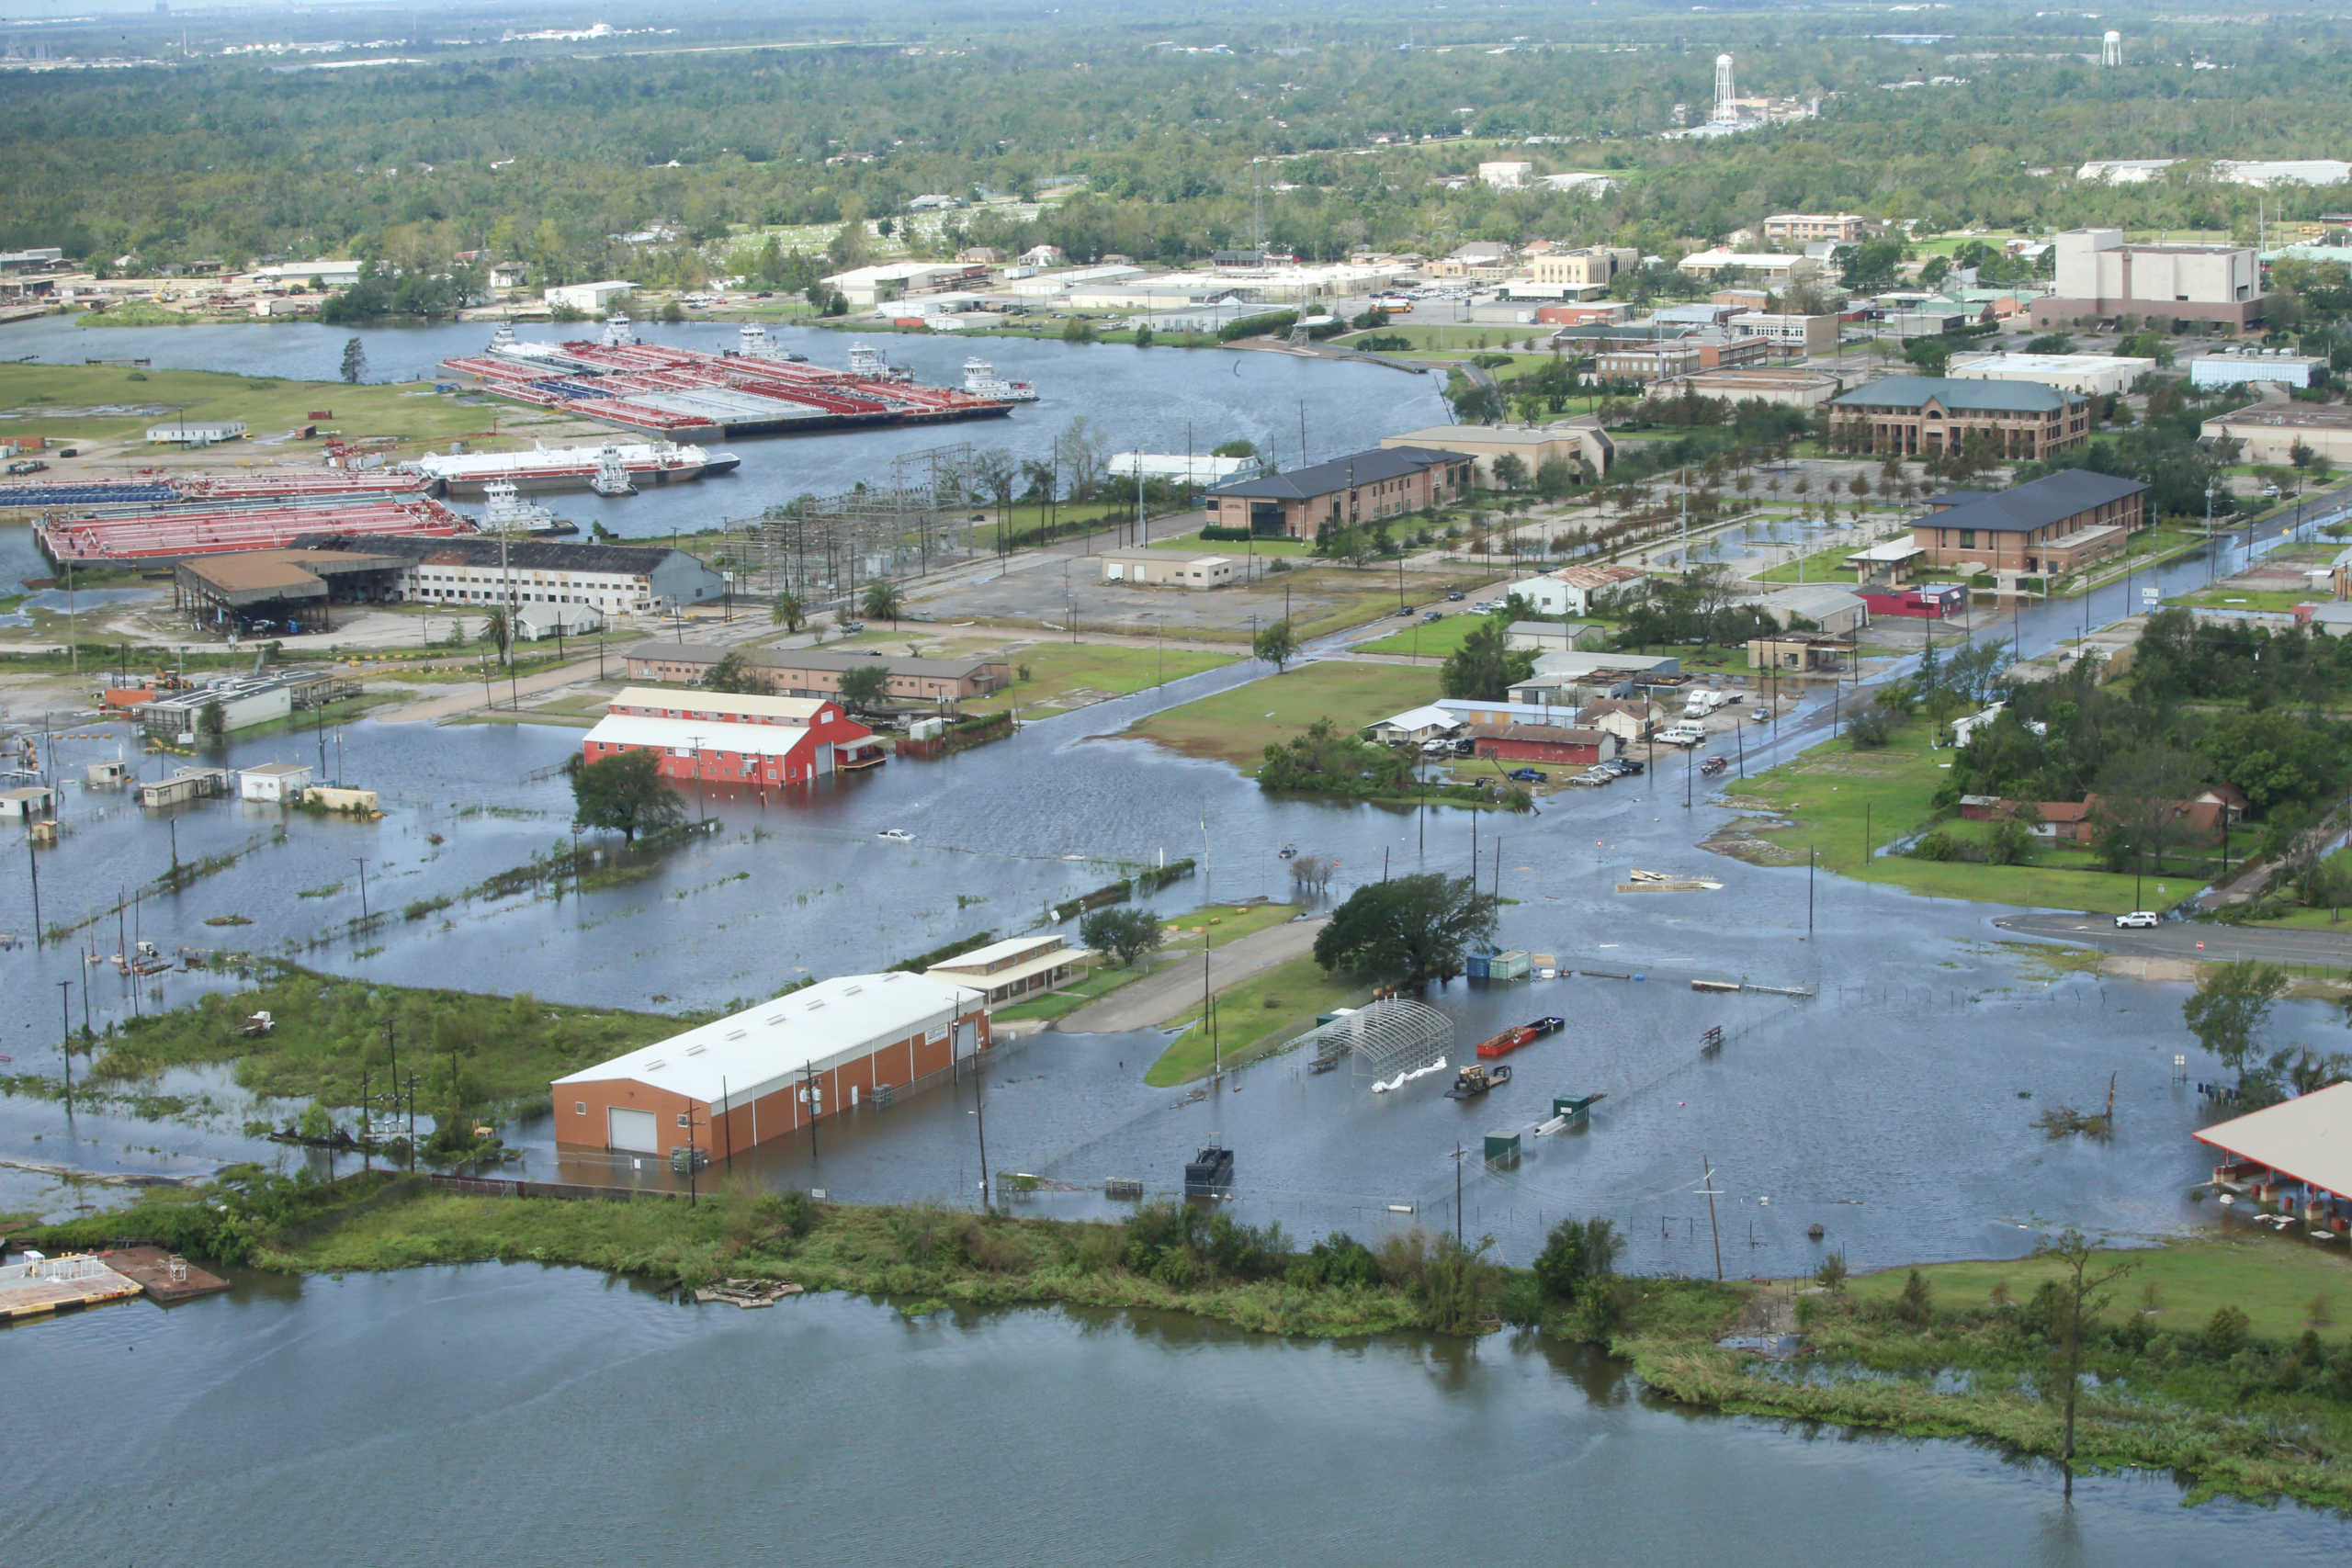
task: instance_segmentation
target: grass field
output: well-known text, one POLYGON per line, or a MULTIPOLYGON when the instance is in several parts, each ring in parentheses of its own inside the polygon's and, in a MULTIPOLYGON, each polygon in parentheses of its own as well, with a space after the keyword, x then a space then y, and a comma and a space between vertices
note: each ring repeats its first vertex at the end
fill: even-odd
POLYGON ((1121 695, 1155 685, 1163 678, 1171 681, 1234 662, 1234 656, 1195 649, 1111 646, 1095 644, 1042 642, 1009 654, 1017 679, 1003 692, 960 705, 964 713, 992 713, 1015 705, 1023 709, 1079 705, 1094 696, 1121 695), (1031 671, 1028 680, 1017 678, 1023 667, 1031 671))
MULTIPOLYGON (((1840 739, 1814 749, 1797 760, 1732 788, 1736 802, 1757 802, 1790 822, 1785 828, 1755 827, 1754 835, 1774 848, 1768 863, 1803 864, 1811 847, 1822 868, 1867 881, 1895 885, 1929 897, 2091 911, 2116 912, 2132 907, 2131 878, 2064 864, 2075 854, 2064 849, 2042 852, 2055 861, 2008 866, 1865 854, 1865 832, 1872 850, 1927 828, 1937 817, 1933 802, 1950 752, 1928 750, 1924 721, 1900 725, 1890 746, 1874 750, 1855 750, 1840 739)), ((2199 884, 2189 875, 2168 877, 2169 898, 2176 898, 2199 884)), ((1973 837, 1973 824, 1953 823, 1955 836, 1973 837)))
MULTIPOLYGON (((354 435, 389 436, 404 443, 489 438, 500 417, 513 418, 514 410, 493 404, 467 404, 432 391, 429 383, 351 385, 187 370, 0 364, 0 410, 7 432, 78 440, 135 440, 166 414, 197 422, 240 421, 256 436, 277 435, 307 422, 311 411, 333 410, 332 419, 317 423, 354 435)), ((317 450, 308 446, 259 450, 241 443, 215 449, 220 467, 290 457, 317 450)))
POLYGON ((1166 925, 1174 931, 1155 953, 1152 966, 1125 967, 1108 959, 1051 993, 992 1010, 992 1017, 1007 1021, 1059 1019, 1091 1001, 1140 979, 1152 969, 1182 963, 1201 953, 1204 944, 1213 949, 1286 920, 1296 912, 1295 905, 1265 904, 1241 907, 1208 906, 1170 918, 1166 925))
POLYGON ((1417 623, 1384 637, 1355 645, 1355 651, 1445 658, 1457 651, 1465 639, 1490 617, 1468 614, 1449 615, 1436 624, 1417 623))
POLYGON ((1313 556, 1313 541, 1276 537, 1261 537, 1254 541, 1204 540, 1199 531, 1193 531, 1164 537, 1153 537, 1149 548, 1167 550, 1219 554, 1244 560, 1252 556, 1296 558, 1313 556))
MULTIPOLYGON (((2314 601, 2314 593, 2281 591, 2238 589, 2219 587, 2165 598, 2164 603, 2168 605, 2199 608, 2279 612, 2291 612, 2296 605, 2314 601)), ((2315 597, 2325 598, 2323 592, 2315 597)))
MULTIPOLYGON (((2312 1325, 2307 1309, 2315 1296, 2327 1296, 2331 1321, 2315 1325, 2325 1331, 2352 1321, 2352 1274, 2343 1258, 2302 1242, 2248 1231, 2239 1239, 2204 1239, 2103 1255, 2099 1268, 2119 1260, 2132 1264, 2106 1315, 2110 1320, 2144 1309, 2143 1290, 2153 1284, 2157 1292, 2154 1323, 2164 1329, 2198 1329, 2220 1306, 2235 1304, 2247 1314, 2254 1335, 2273 1339, 2290 1340, 2312 1325)), ((2025 1259, 1928 1265, 1921 1268, 1944 1306, 1984 1305, 1996 1280, 2007 1280, 2011 1300, 2023 1303, 2043 1280, 2058 1278, 2058 1266, 2049 1259, 2025 1259)), ((1892 1301, 1901 1292, 1906 1270, 1893 1269, 1851 1279, 1849 1288, 1859 1300, 1892 1301)))
POLYGON ((1213 1051, 1209 1031, 1197 1027, 1204 1010, 1196 1004, 1170 1022, 1187 1026, 1147 1072, 1145 1081, 1151 1087, 1170 1087, 1206 1075, 1218 1059, 1229 1067, 1302 1033, 1320 1013, 1361 1001, 1366 993, 1363 987, 1327 976, 1310 955, 1300 955, 1261 972, 1216 995, 1216 1044, 1213 1051))
POLYGON ((1312 663, 1152 716, 1133 727, 1132 733, 1186 755, 1225 761, 1248 773, 1255 770, 1266 748, 1304 733, 1315 720, 1328 717, 1341 730, 1352 729, 1433 700, 1438 694, 1438 671, 1428 667, 1325 661, 1312 663))
POLYGON ((1847 558, 1861 547, 1838 546, 1809 555, 1800 561, 1791 560, 1757 574, 1757 580, 1769 582, 1813 585, 1831 584, 1850 589, 1852 585, 1851 571, 1843 565, 1847 558))
MULTIPOLYGON (((1395 614, 1399 599, 1398 571, 1392 564, 1358 570, 1342 566, 1314 565, 1299 574, 1272 574, 1241 590, 1255 604, 1262 605, 1261 620, 1269 622, 1282 617, 1289 585, 1295 632, 1302 642, 1395 614), (1295 603, 1300 595, 1313 595, 1315 600, 1303 605, 1295 603)), ((1448 573, 1406 573, 1403 583, 1403 602, 1415 610, 1443 602, 1447 592, 1457 589, 1468 593, 1492 583, 1493 570, 1466 567, 1448 573)))

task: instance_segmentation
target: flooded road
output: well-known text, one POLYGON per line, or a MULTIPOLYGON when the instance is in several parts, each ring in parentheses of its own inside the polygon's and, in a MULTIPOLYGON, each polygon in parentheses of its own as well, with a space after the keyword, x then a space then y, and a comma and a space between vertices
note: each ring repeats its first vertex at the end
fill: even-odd
POLYGON ((490 1265, 327 1280, 247 1279, 232 1295, 164 1313, 138 1303, 0 1333, 0 1359, 19 1408, 116 1416, 51 1424, 14 1453, 10 1562, 27 1568, 88 1562, 91 1534, 168 1544, 183 1557, 233 1540, 235 1561, 263 1568, 390 1558, 427 1568, 481 1562, 486 1541, 528 1533, 509 1553, 529 1562, 1122 1564, 1457 1562, 1476 1552, 1542 1561, 1847 1565, 2006 1563, 2084 1568, 2259 1562, 2276 1568, 2340 1562, 2344 1525, 2314 1511, 2217 1502, 2184 1511, 2178 1487, 2161 1474, 2085 1478, 2065 1507, 2053 1472, 1972 1445, 1818 1432, 1661 1406, 1605 1359, 1496 1336, 1473 1343, 1397 1336, 1340 1343, 1289 1342, 1158 1315, 1023 1310, 907 1319, 868 1300, 814 1296, 766 1312, 686 1308, 582 1271, 490 1265), (322 1544, 360 1527, 378 1498, 381 1550, 322 1544))
MULTIPOLYGON (((1035 381, 1043 397, 1003 418, 956 425, 748 438, 723 444, 744 459, 735 474, 616 500, 567 492, 551 504, 585 530, 596 521, 624 537, 651 537, 752 516, 806 493, 831 493, 887 480, 893 456, 949 444, 1004 448, 1017 459, 1050 458, 1055 439, 1080 414, 1109 450, 1200 451, 1243 438, 1276 454, 1283 468, 1297 468, 1302 435, 1314 460, 1377 446, 1380 437, 1446 421, 1442 377, 1262 352, 1193 350, 921 334, 865 336, 821 329, 771 326, 773 341, 820 364, 842 367, 854 342, 870 342, 928 384, 960 387, 967 355, 989 358, 1006 378, 1035 381)), ((490 323, 345 329, 311 323, 85 329, 67 317, 51 317, 0 327, 0 358, 79 365, 86 358, 152 358, 155 366, 334 381, 347 339, 363 341, 371 381, 433 380, 443 358, 481 352, 494 329, 490 323)), ((643 323, 636 329, 645 340, 716 352, 735 345, 737 322, 643 323)), ((534 341, 595 335, 592 324, 522 324, 517 333, 534 341)), ((293 452, 253 445, 223 452, 225 462, 280 460, 293 452)), ((481 409, 485 430, 495 406, 481 409)))

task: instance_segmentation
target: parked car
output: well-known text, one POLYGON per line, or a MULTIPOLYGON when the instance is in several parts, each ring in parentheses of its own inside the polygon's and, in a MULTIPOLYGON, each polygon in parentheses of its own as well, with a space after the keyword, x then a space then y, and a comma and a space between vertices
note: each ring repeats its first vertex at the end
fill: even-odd
POLYGON ((1640 760, 1628 757, 1616 759, 1615 764, 1626 776, 1639 776, 1645 772, 1645 764, 1640 760))
POLYGON ((2114 919, 2114 924, 2119 929, 2155 929, 2160 923, 2160 916, 2154 911, 2140 910, 2117 915, 2114 919))
POLYGON ((1398 618, 1409 618, 1417 613, 1409 606, 1400 606, 1395 614, 1398 618))
POLYGON ((1526 783, 1541 783, 1548 781, 1548 774, 1543 772, 1531 767, 1521 767, 1510 772, 1508 777, 1513 781, 1526 783))
POLYGON ((1450 602, 1461 602, 1465 598, 1465 594, 1459 589, 1448 592, 1447 598, 1450 602))
POLYGON ((1707 733, 1703 727, 1692 722, 1682 722, 1669 726, 1657 733, 1657 739, 1663 743, 1689 748, 1703 744, 1707 739, 1707 733))
POLYGON ((1759 705, 1751 709, 1749 716, 1752 721, 1758 723, 1770 723, 1773 716, 1770 709, 1764 706, 1759 705))
POLYGON ((1422 612, 1420 618, 1424 623, 1438 623, 1443 618, 1442 613, 1434 609, 1422 612))

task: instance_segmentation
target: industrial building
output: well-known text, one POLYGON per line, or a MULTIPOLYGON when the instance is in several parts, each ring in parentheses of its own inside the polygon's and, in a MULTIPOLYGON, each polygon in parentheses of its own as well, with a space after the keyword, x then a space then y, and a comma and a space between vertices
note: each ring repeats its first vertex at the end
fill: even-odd
POLYGON ((690 1145, 718 1161, 866 1104, 888 1105, 900 1094, 926 1086, 991 1044, 984 990, 931 976, 893 972, 828 979, 551 1081, 558 1145, 660 1158, 690 1145))
POLYGON ((1048 990, 1069 982, 1096 954, 1089 949, 1070 947, 1060 934, 1013 937, 978 948, 927 967, 925 976, 979 990, 989 1007, 1001 1005, 1025 995, 1048 990))
POLYGON ((1669 341, 1647 344, 1624 344, 1607 349, 1595 355, 1594 373, 1599 378, 1630 381, 1644 385, 1661 379, 1684 377, 1711 370, 1761 365, 1774 351, 1774 342, 1761 336, 1742 336, 1717 331, 1695 333, 1669 341))
POLYGON ((1662 378, 1648 385, 1645 396, 1656 399, 1691 395, 1736 402, 1753 400, 1781 406, 1810 408, 1831 400, 1844 389, 1846 378, 1838 372, 1824 369, 1752 366, 1727 369, 1708 370, 1662 378))
POLYGON ((1494 470, 1495 462, 1507 455, 1517 457, 1530 479, 1548 462, 1560 461, 1580 467, 1587 477, 1604 475, 1615 455, 1615 444, 1596 423, 1587 422, 1546 425, 1498 426, 1450 424, 1412 431, 1382 438, 1382 447, 1435 449, 1466 455, 1473 459, 1476 483, 1489 489, 1504 489, 1494 470))
POLYGON ((1982 434, 1995 461, 2039 460, 2084 442, 2089 434, 2089 407, 2086 399, 2036 383, 2000 380, 1973 381, 1947 378, 1892 377, 1843 394, 1831 403, 1832 446, 1875 456, 1928 457, 1957 448, 1982 434))
POLYGON ((659 773, 665 778, 760 789, 799 784, 879 764, 887 755, 868 728, 847 717, 838 703, 815 698, 661 690, 628 686, 609 701, 606 715, 583 738, 582 757, 592 763, 631 750, 651 750, 659 759, 659 773))
POLYGON ((1634 248, 1596 245, 1576 249, 1554 251, 1532 258, 1528 265, 1532 282, 1563 286, 1579 298, 1590 298, 1605 292, 1616 276, 1638 265, 1640 253, 1634 248))
POLYGON ((636 286, 624 280, 605 280, 594 282, 548 287, 542 291, 543 299, 552 310, 570 310, 592 316, 604 315, 615 303, 633 294, 636 286))
POLYGON ((2328 371, 2330 361, 2326 356, 2295 355, 2282 349, 2268 350, 2249 346, 2243 349, 2224 348, 2191 360, 2188 366, 2191 387, 2203 389, 2264 383, 2273 383, 2295 389, 2307 389, 2328 371))
POLYGON ((2041 355, 2018 353, 1990 353, 1954 356, 1945 373, 1951 379, 2028 381, 2083 396, 2112 396, 2128 392, 2139 378, 2157 368, 2154 357, 2095 355, 2041 355))
POLYGON ((1843 325, 1842 317, 1834 312, 1808 314, 1758 310, 1748 310, 1732 314, 1724 324, 1727 331, 1737 336, 1765 339, 1779 352, 1803 355, 1833 355, 1838 350, 1843 325))
POLYGON ((935 704, 987 696, 1012 683, 1012 667, 1001 655, 985 654, 951 659, 895 658, 876 652, 752 647, 730 649, 698 643, 664 643, 655 638, 631 647, 626 654, 628 674, 633 679, 690 683, 705 680, 711 667, 729 653, 741 654, 752 671, 762 676, 775 694, 801 697, 836 696, 843 671, 880 665, 889 672, 884 694, 892 700, 935 704))
POLYGON ((331 671, 313 670, 267 672, 224 678, 183 690, 160 693, 134 705, 131 716, 145 732, 168 739, 192 738, 200 732, 202 710, 217 704, 220 710, 223 731, 232 732, 288 716, 298 710, 308 710, 356 690, 354 685, 338 680, 331 671))
POLYGON ((1475 483, 1475 460, 1464 453, 1405 446, 1365 451, 1275 475, 1227 482, 1210 489, 1206 496, 1208 520, 1213 525, 1248 529, 1255 535, 1312 539, 1322 527, 1365 525, 1452 503, 1466 495, 1475 483))
POLYGON ((239 795, 244 800, 271 804, 289 804, 300 800, 313 775, 312 767, 305 763, 270 762, 245 767, 238 771, 239 795))
POLYGON ((1146 586, 1167 586, 1189 589, 1215 589, 1233 582, 1238 567, 1230 556, 1154 549, 1147 547, 1104 549, 1094 558, 1101 563, 1102 581, 1146 586))
POLYGON ((180 560, 174 568, 174 611, 198 628, 232 636, 322 633, 333 630, 331 605, 381 602, 400 597, 401 580, 410 564, 403 557, 370 552, 330 550, 259 550, 180 560))
POLYGON ((727 581, 695 556, 673 547, 534 539, 513 541, 480 536, 436 538, 350 534, 305 534, 292 541, 298 549, 401 557, 408 564, 398 581, 399 597, 437 607, 469 610, 505 604, 526 613, 543 605, 587 605, 607 614, 662 611, 720 600, 727 581))
POLYGON ((2261 318, 2262 301, 2259 258, 2254 247, 2173 244, 2135 245, 2126 243, 2120 229, 2089 229, 2065 231, 2056 236, 2056 284, 2054 293, 2031 304, 2031 321, 2039 328, 2132 315, 2164 321, 2184 320, 2220 322, 2240 331, 2261 318))
POLYGON ((1677 264, 1678 270, 1689 275, 1715 278, 1728 273, 1777 285, 1820 274, 1822 266, 1818 261, 1802 254, 1734 251, 1726 247, 1718 246, 1687 255, 1677 264))
POLYGON ((1512 723, 1504 725, 1471 727, 1474 756, 1526 763, 1562 765, 1588 765, 1614 759, 1621 750, 1620 737, 1607 730, 1550 724, 1512 723))
POLYGON ((248 425, 242 421, 194 422, 177 420, 173 423, 148 427, 144 437, 150 445, 175 445, 191 447, 209 446, 243 438, 248 434, 248 425))
POLYGON ((2281 465, 2291 463, 2298 444, 2339 467, 2352 465, 2352 405, 2266 400, 2203 422, 2199 428, 2200 438, 2209 441, 2225 438, 2240 443, 2242 460, 2251 464, 2281 465))
POLYGON ((2000 492, 1956 491, 1929 499, 1929 513, 1913 526, 1913 540, 1932 566, 2052 577, 2075 572, 2123 553, 2131 533, 2144 525, 2146 482, 2077 469, 2065 469, 2000 492))

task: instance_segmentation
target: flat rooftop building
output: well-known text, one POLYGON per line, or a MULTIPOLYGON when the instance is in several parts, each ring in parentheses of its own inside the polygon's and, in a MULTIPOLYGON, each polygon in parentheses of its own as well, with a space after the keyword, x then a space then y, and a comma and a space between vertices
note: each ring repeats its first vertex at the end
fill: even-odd
POLYGON ((2199 429, 2202 440, 2231 439, 2240 442, 2242 460, 2255 464, 2278 465, 2291 463, 2295 446, 2300 444, 2340 467, 2352 462, 2352 405, 2266 400, 2203 422, 2199 429))
POLYGON ((1994 353, 1954 356, 1947 369, 1947 377, 1953 379, 2028 381, 2086 396, 2108 396, 2128 392, 2140 377, 2153 372, 2156 367, 2153 357, 2096 355, 2052 355, 1994 353))

